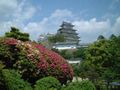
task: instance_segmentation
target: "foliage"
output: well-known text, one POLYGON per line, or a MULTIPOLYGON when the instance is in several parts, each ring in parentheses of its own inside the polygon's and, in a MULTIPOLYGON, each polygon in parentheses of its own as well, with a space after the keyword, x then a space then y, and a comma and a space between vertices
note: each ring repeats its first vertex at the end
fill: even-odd
POLYGON ((96 89, 93 83, 89 81, 85 80, 85 81, 78 82, 74 82, 70 83, 70 84, 62 89, 63 90, 96 90, 96 89))
POLYGON ((49 76, 50 77, 46 77, 41 79, 37 81, 35 86, 35 90, 56 90, 60 89, 61 84, 60 83, 56 78, 49 76))
POLYGON ((85 52, 86 48, 85 48, 81 47, 83 48, 78 48, 75 50, 62 50, 60 51, 54 48, 52 50, 59 54, 66 59, 77 58, 79 58, 84 59, 85 57, 85 52))
POLYGON ((9 37, 13 38, 24 41, 29 41, 30 39, 29 38, 29 34, 28 33, 24 33, 20 32, 20 30, 14 27, 11 27, 11 31, 9 32, 7 32, 5 33, 5 37, 9 37))
POLYGON ((113 39, 117 38, 113 33, 109 38, 112 40, 113 39))
POLYGON ((49 49, 52 49, 52 43, 47 40, 41 40, 43 41, 38 41, 38 43, 44 46, 49 49))
POLYGON ((61 56, 62 56, 66 59, 70 59, 73 58, 73 52, 69 50, 63 50, 59 52, 61 56))
POLYGON ((78 48, 73 54, 75 59, 76 58, 83 58, 84 60, 85 56, 85 53, 84 53, 86 49, 84 48, 78 48))
POLYGON ((60 54, 60 51, 58 49, 54 48, 51 49, 51 50, 59 54, 60 54))
POLYGON ((63 84, 67 83, 67 81, 71 81, 73 77, 73 72, 72 67, 68 64, 66 60, 56 53, 52 51, 47 49, 43 46, 39 44, 31 42, 24 42, 16 39, 10 38, 0 38, 0 56, 1 56, 0 60, 5 66, 5 68, 12 69, 16 69, 22 76, 22 78, 28 81, 33 84, 35 83, 35 81, 43 77, 50 76, 52 76, 56 78, 63 84))
POLYGON ((101 40, 106 38, 102 35, 99 35, 97 39, 97 40, 101 40))
POLYGON ((83 76, 83 77, 88 78, 98 87, 96 88, 101 88, 102 84, 104 84, 104 86, 107 82, 107 86, 108 88, 109 84, 115 80, 119 80, 120 74, 119 67, 120 69, 120 45, 119 47, 120 43, 120 36, 116 37, 115 37, 108 40, 102 39, 93 43, 92 45, 88 47, 88 48, 85 52, 85 60, 81 63, 80 68, 81 72, 80 70, 80 76, 84 75, 83 76))
POLYGON ((48 41, 50 41, 52 43, 61 42, 65 41, 65 39, 63 35, 56 34, 56 35, 48 37, 48 41))
POLYGON ((42 55, 41 56, 41 62, 38 63, 38 67, 42 69, 41 70, 42 72, 47 71, 46 73, 43 73, 47 75, 50 73, 50 75, 55 76, 57 77, 55 78, 59 78, 57 79, 62 83, 66 83, 68 79, 69 80, 72 80, 73 74, 72 68, 68 65, 67 61, 64 60, 61 56, 56 53, 49 50, 48 50, 42 46, 40 45, 36 45, 36 48, 40 51, 42 55), (47 57, 42 57, 45 56, 47 57))
POLYGON ((79 64, 72 64, 73 70, 74 70, 74 74, 75 76, 79 76, 80 72, 80 70, 79 66, 80 68, 79 64))
POLYGON ((21 80, 21 76, 16 72, 17 71, 4 69, 0 71, 0 81, 2 85, 0 85, 0 89, 9 90, 32 90, 32 89, 29 83, 25 82, 22 78, 21 80))
MULTIPOLYGON (((15 54, 16 50, 13 51, 13 47, 9 47, 9 45, 5 44, 5 38, 0 38, 0 61, 3 65, 4 62, 5 66, 9 67, 7 68, 11 68, 11 65, 12 67, 14 60, 15 62, 15 58, 12 57, 15 57, 16 53, 15 54)), ((15 44, 16 41, 13 40, 13 42, 9 41, 10 44, 15 44)), ((7 43, 8 43, 8 42, 7 41, 7 43)))

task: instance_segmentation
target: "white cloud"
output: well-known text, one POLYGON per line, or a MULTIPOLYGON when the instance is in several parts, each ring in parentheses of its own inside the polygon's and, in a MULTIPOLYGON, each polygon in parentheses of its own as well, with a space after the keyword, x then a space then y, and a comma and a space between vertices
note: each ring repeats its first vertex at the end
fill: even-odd
POLYGON ((112 33, 117 34, 115 35, 120 35, 120 15, 116 20, 116 21, 112 28, 112 33))
POLYGON ((66 9, 62 10, 58 9, 51 15, 51 18, 58 18, 71 17, 73 16, 72 12, 66 9))
POLYGON ((36 12, 36 8, 28 3, 27 4, 26 0, 22 0, 22 1, 18 6, 18 7, 15 12, 16 13, 12 15, 14 15, 14 22, 15 20, 18 24, 18 22, 22 22, 23 24, 24 21, 29 19, 33 17, 33 16, 36 12))
POLYGON ((36 12, 36 7, 32 5, 26 0, 10 0, 12 1, 8 0, 1 0, 0 3, 0 16, 4 16, 8 15, 10 17, 4 17, 7 18, 11 18, 12 16, 12 20, 10 21, 16 21, 14 20, 18 21, 16 20, 22 21, 32 18, 32 17, 36 12))
POLYGON ((4 17, 0 22, 0 35, 2 35, 9 30, 10 30, 10 26, 15 26, 21 29, 22 31, 27 32, 28 32, 33 40, 37 40, 39 35, 45 33, 56 33, 59 28, 59 27, 62 22, 62 21, 66 21, 71 22, 75 25, 75 29, 77 29, 82 41, 80 42, 90 42, 96 40, 97 37, 102 34, 108 37, 112 33, 117 35, 120 34, 120 17, 116 18, 116 22, 113 24, 110 23, 112 22, 108 19, 109 20, 103 20, 99 21, 95 18, 91 18, 90 20, 80 20, 81 17, 77 16, 78 17, 69 10, 65 9, 62 10, 58 9, 53 12, 50 16, 46 17, 44 17, 41 21, 35 22, 30 22, 29 20, 34 17, 35 17, 36 10, 37 10, 36 6, 34 6, 29 3, 25 0, 20 1, 18 0, 11 0, 11 2, 9 3, 4 3, 10 1, 8 0, 1 0, 0 5, 0 16, 3 17, 4 17), (8 15, 7 17, 4 15, 8 15))
POLYGON ((17 0, 10 0, 12 1, 8 0, 0 0, 0 22, 3 21, 4 21, 12 17, 12 15, 16 9, 18 5, 18 4, 17 0))
POLYGON ((21 30, 25 27, 25 23, 23 22, 27 22, 25 21, 29 20, 35 15, 36 11, 36 7, 35 7, 25 0, 10 0, 12 1, 8 0, 1 0, 0 3, 0 20, 1 18, 0 25, 0 29, 1 27, 0 31, 0 35, 2 35, 7 31, 9 31, 11 26, 14 26, 21 29, 21 30))
POLYGON ((61 24, 62 21, 67 20, 68 21, 72 16, 73 18, 73 16, 72 12, 66 9, 62 10, 58 9, 56 10, 48 17, 43 18, 40 22, 30 22, 27 24, 28 25, 24 27, 24 31, 30 33, 31 38, 35 40, 36 39, 38 39, 39 35, 45 33, 50 33, 48 32, 52 33, 56 33, 58 29, 60 24, 61 24))
POLYGON ((61 23, 61 22, 65 20, 65 21, 69 21, 74 18, 75 18, 73 14, 70 10, 65 9, 61 10, 60 9, 56 9, 49 17, 45 18, 44 18, 42 22, 44 21, 57 25, 61 23))
POLYGON ((0 14, 5 14, 9 12, 9 13, 13 10, 14 11, 16 9, 17 5, 18 5, 17 0, 10 0, 12 1, 8 0, 0 0, 0 14))
POLYGON ((109 20, 103 21, 96 21, 96 18, 92 18, 92 19, 85 21, 86 20, 74 21, 73 23, 76 27, 77 28, 81 31, 85 32, 83 31, 87 32, 90 32, 94 30, 102 30, 110 27, 110 23, 109 20))
POLYGON ((113 24, 112 24, 110 20, 108 20, 110 19, 106 20, 102 21, 104 20, 98 21, 97 22, 96 18, 93 18, 89 20, 85 20, 73 21, 73 23, 75 26, 75 28, 79 31, 77 31, 81 37, 81 41, 82 40, 81 42, 91 42, 95 41, 99 35, 104 35, 107 39, 111 34, 120 35, 120 15, 119 18, 118 16, 113 24))
POLYGON ((59 28, 59 26, 62 22, 62 21, 66 20, 64 21, 69 21, 73 23, 75 25, 75 29, 77 29, 77 33, 78 32, 80 36, 82 41, 80 42, 92 42, 96 40, 99 35, 103 35, 107 37, 109 37, 112 33, 114 34, 118 34, 118 29, 120 26, 120 19, 118 18, 116 18, 116 22, 112 25, 110 20, 109 19, 105 20, 98 21, 96 18, 92 18, 89 20, 74 20, 74 16, 72 12, 68 10, 60 10, 59 9, 55 10, 49 17, 44 18, 39 22, 32 22, 28 23, 28 25, 24 28, 25 32, 31 33, 30 34, 33 40, 34 39, 38 39, 38 36, 41 34, 50 32, 51 33, 56 33, 59 28), (64 15, 61 14, 66 11, 66 13, 64 13, 64 15))
POLYGON ((27 26, 24 27, 23 30, 28 33, 30 34, 31 39, 35 40, 38 39, 39 35, 45 32, 43 31, 45 28, 45 26, 40 23, 34 22, 30 22, 32 23, 28 23, 27 26))
POLYGON ((83 20, 75 21, 72 23, 76 26, 74 27, 79 31, 77 31, 79 34, 81 38, 81 42, 88 42, 95 41, 99 35, 102 35, 109 36, 109 35, 111 32, 111 24, 109 20, 101 21, 97 21, 96 18, 93 18, 89 20, 83 20))

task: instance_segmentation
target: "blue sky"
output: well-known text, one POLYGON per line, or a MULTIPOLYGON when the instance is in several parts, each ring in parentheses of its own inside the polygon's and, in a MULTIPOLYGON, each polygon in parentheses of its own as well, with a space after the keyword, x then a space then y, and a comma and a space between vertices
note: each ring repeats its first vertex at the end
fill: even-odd
POLYGON ((109 37, 111 34, 120 35, 120 0, 1 0, 0 3, 0 36, 3 36, 5 32, 10 31, 10 27, 13 26, 14 26, 20 29, 21 31, 26 32, 30 34, 32 40, 37 40, 40 34, 52 33, 56 33, 59 28, 59 27, 62 22, 63 21, 67 21, 72 23, 76 26, 73 28, 77 29, 77 31, 79 34, 81 41, 81 43, 86 43, 95 41, 99 35, 104 35, 105 37, 109 37))

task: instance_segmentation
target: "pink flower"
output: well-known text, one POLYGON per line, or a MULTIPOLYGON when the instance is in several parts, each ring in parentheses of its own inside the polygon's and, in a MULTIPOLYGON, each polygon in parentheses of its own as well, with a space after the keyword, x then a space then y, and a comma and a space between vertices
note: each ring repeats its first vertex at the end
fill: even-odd
POLYGON ((19 42, 15 39, 11 38, 7 39, 6 39, 5 43, 9 45, 17 45, 18 43, 19 42))

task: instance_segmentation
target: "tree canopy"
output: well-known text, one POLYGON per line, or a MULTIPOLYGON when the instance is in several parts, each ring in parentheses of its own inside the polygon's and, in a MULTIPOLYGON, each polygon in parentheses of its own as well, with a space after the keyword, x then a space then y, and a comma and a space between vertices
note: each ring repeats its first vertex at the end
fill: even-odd
POLYGON ((95 42, 91 45, 89 46, 85 52, 85 60, 81 63, 80 68, 81 71, 80 74, 81 77, 88 78, 92 81, 97 85, 104 84, 102 83, 101 82, 105 81, 103 82, 105 83, 106 82, 109 87, 109 85, 110 83, 115 81, 119 81, 120 79, 120 51, 120 36, 116 36, 116 38, 110 38, 109 40, 103 39, 100 40, 95 42))
POLYGON ((104 39, 106 38, 102 35, 99 35, 97 39, 98 40, 104 39))
POLYGON ((48 37, 48 40, 52 43, 61 42, 65 41, 65 39, 63 35, 57 34, 56 35, 48 37))
POLYGON ((11 27, 11 28, 10 32, 7 32, 5 33, 5 37, 10 37, 20 40, 25 41, 29 41, 30 39, 29 38, 29 34, 28 33, 24 33, 20 32, 20 30, 14 27, 11 27))

